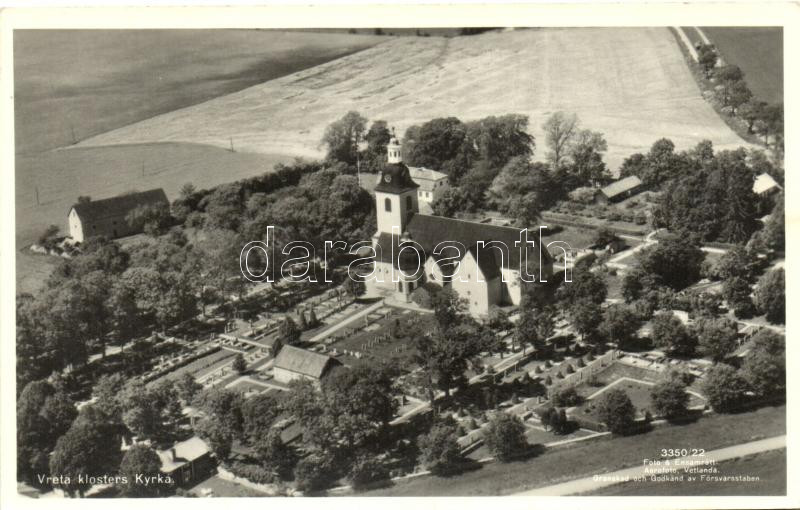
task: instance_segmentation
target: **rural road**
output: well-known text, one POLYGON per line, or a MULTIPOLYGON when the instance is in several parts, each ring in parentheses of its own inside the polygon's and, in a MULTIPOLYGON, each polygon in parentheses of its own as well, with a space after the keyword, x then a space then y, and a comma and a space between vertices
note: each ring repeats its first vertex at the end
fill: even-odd
MULTIPOLYGON (((631 478, 644 475, 645 465, 634 467, 606 473, 602 473, 604 480, 595 480, 592 476, 514 494, 514 496, 559 496, 574 495, 621 483, 617 480, 624 478, 631 478)), ((706 452, 703 459, 707 460, 722 461, 786 447, 786 435, 741 444, 706 452)))

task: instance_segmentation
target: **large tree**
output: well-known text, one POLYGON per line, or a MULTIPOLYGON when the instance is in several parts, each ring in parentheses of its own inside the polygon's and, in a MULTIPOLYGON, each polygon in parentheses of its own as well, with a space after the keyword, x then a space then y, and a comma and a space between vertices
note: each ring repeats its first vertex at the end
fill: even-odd
POLYGON ((37 474, 48 474, 48 457, 56 443, 57 439, 67 431, 78 413, 70 397, 56 391, 47 381, 34 381, 25 386, 17 401, 17 462, 18 478, 39 485, 37 474))
POLYGON ((395 398, 391 369, 387 367, 358 367, 351 370, 344 369, 334 370, 318 390, 307 381, 294 383, 283 407, 304 428, 304 441, 314 449, 329 452, 339 457, 350 455, 358 449, 381 444, 385 440, 389 422, 395 414, 398 404, 395 398))
POLYGON ((585 298, 572 303, 569 307, 569 316, 575 328, 581 336, 582 341, 588 338, 594 339, 599 327, 603 320, 602 310, 600 305, 590 299, 585 298))
POLYGON ((708 399, 709 403, 715 411, 722 412, 730 412, 739 408, 745 403, 747 387, 747 382, 738 370, 724 363, 720 363, 713 366, 707 373, 702 386, 703 392, 708 399))
POLYGON ((680 290, 696 282, 700 278, 702 265, 705 255, 696 241, 690 237, 683 237, 675 235, 665 235, 655 246, 646 248, 639 253, 639 264, 642 270, 652 279, 655 284, 669 287, 675 290, 680 290), (680 270, 676 270, 676 264, 679 264, 680 270))
POLYGON ((120 438, 115 428, 109 425, 91 418, 83 419, 79 417, 65 434, 58 439, 49 463, 51 473, 68 477, 68 482, 61 487, 71 496, 78 495, 82 496, 92 485, 89 477, 102 477, 116 471, 119 465, 121 456, 120 447, 120 438))
POLYGON ((456 183, 477 157, 477 151, 469 138, 466 125, 455 117, 433 119, 419 126, 411 126, 406 130, 402 146, 404 160, 410 165, 429 167, 449 174, 451 183, 456 183))
POLYGON ((754 293, 755 303, 760 312, 766 314, 766 319, 772 323, 781 324, 785 323, 786 316, 785 291, 786 293, 785 274, 783 268, 778 268, 770 271, 762 276, 759 280, 754 293))
POLYGON ((785 394, 786 382, 786 366, 785 341, 784 337, 768 329, 761 329, 752 340, 752 346, 744 360, 742 367, 742 372, 750 388, 757 397, 765 399, 780 397, 785 394))
POLYGON ((548 161, 552 166, 555 171, 559 170, 567 156, 568 148, 578 129, 578 120, 576 115, 562 112, 556 112, 550 116, 542 126, 545 133, 545 142, 548 149, 546 156, 548 161))
POLYGON ((615 304, 608 307, 603 314, 603 321, 599 327, 599 331, 607 342, 613 342, 621 349, 625 350, 636 340, 638 330, 641 325, 641 321, 635 310, 629 306, 619 304, 615 304))
POLYGON ((122 408, 122 419, 126 426, 137 436, 141 439, 169 440, 175 438, 182 415, 180 401, 172 381, 166 380, 149 387, 136 379, 126 384, 120 397, 122 408))
POLYGON ((502 462, 507 462, 519 456, 525 452, 528 446, 527 440, 525 436, 526 428, 522 421, 518 416, 503 412, 499 412, 490 420, 488 425, 484 431, 484 440, 486 445, 496 458, 502 462))
POLYGON ((145 498, 162 497, 168 493, 172 487, 148 480, 148 484, 142 481, 148 479, 152 480, 161 475, 161 461, 153 448, 141 443, 133 446, 126 451, 122 459, 119 470, 120 475, 125 477, 126 483, 118 484, 121 493, 124 497, 145 498))
POLYGON ((670 372, 665 379, 661 381, 651 388, 650 396, 653 408, 657 415, 662 416, 667 419, 673 419, 686 415, 689 400, 689 396, 686 390, 686 384, 682 377, 678 374, 670 372))
POLYGON ((327 146, 327 154, 326 158, 330 161, 342 162, 352 166, 356 165, 359 149, 358 145, 362 140, 366 129, 367 119, 355 111, 350 111, 341 118, 327 126, 322 142, 327 146))
POLYGON ((652 339, 655 346, 668 350, 670 353, 685 356, 693 355, 697 342, 697 340, 677 316, 670 312, 657 314, 652 321, 652 339))
POLYGON ((535 147, 534 138, 528 132, 529 119, 526 115, 516 114, 509 114, 501 116, 490 116, 467 124, 468 136, 476 148, 479 158, 487 163, 490 168, 499 169, 506 165, 511 159, 516 157, 529 158, 533 153, 535 147))
POLYGON ((730 320, 724 319, 700 318, 695 323, 692 329, 698 340, 700 348, 704 355, 709 357, 716 362, 724 361, 736 349, 738 336, 738 329, 736 323, 730 320))
POLYGON ((418 443, 420 454, 420 462, 425 468, 438 475, 449 474, 460 468, 464 460, 460 446, 457 442, 458 437, 457 428, 454 424, 439 422, 433 425, 427 434, 419 436, 418 443))
POLYGON ((612 389, 607 391, 599 398, 598 407, 598 416, 610 431, 615 434, 623 434, 629 431, 634 423, 635 415, 635 409, 630 399, 624 391, 620 389, 612 389))
POLYGON ((494 179, 488 192, 489 199, 495 203, 500 211, 524 222, 525 225, 529 225, 538 218, 538 213, 552 205, 557 197, 555 187, 547 165, 540 163, 531 163, 527 157, 519 156, 511 159, 494 179))

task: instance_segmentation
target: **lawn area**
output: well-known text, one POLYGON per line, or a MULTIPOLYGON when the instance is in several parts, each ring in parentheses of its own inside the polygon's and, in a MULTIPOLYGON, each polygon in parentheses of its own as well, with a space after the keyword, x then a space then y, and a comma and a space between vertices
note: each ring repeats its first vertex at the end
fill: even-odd
POLYGON ((434 321, 433 315, 416 312, 409 310, 390 308, 388 317, 370 323, 370 325, 329 345, 330 350, 334 348, 340 353, 346 350, 350 352, 356 351, 363 353, 360 359, 351 355, 340 355, 339 358, 345 365, 356 366, 360 364, 371 364, 377 361, 403 363, 403 367, 410 371, 416 367, 408 360, 413 351, 412 347, 408 338, 391 338, 390 332, 395 321, 399 320, 401 329, 406 324, 430 323, 434 321), (390 335, 388 339, 372 345, 364 346, 376 338, 386 334, 390 335))
MULTIPOLYGON (((591 229, 568 226, 564 226, 563 230, 543 237, 542 242, 546 245, 555 241, 561 241, 565 242, 572 248, 576 250, 587 248, 593 244, 597 235, 597 231, 591 229)), ((551 250, 552 253, 562 253, 559 249, 551 250)), ((551 229, 556 225, 548 225, 551 229)), ((546 229, 544 232, 549 233, 546 229)))
MULTIPOLYGON (((560 435, 556 434, 551 431, 547 431, 537 422, 526 421, 526 438, 529 444, 544 444, 589 436, 593 432, 583 429, 578 429, 568 434, 560 435)), ((493 455, 486 445, 482 445, 468 455, 469 458, 477 460, 491 456, 493 455)))
POLYGON ((717 463, 718 476, 757 476, 759 480, 751 482, 732 481, 718 482, 690 481, 678 482, 638 483, 632 482, 615 485, 580 495, 587 496, 775 496, 786 495, 787 480, 786 465, 786 449, 780 449, 717 463))
POLYGON ((245 394, 249 392, 262 392, 270 389, 269 387, 259 384, 253 382, 246 379, 240 379, 231 386, 228 389, 241 393, 245 394))
POLYGON ((422 477, 402 482, 388 488, 361 493, 366 496, 483 496, 506 495, 582 477, 641 464, 643 458, 658 458, 659 449, 667 445, 673 448, 703 448, 709 450, 786 433, 786 406, 777 406, 739 414, 705 416, 693 423, 676 426, 665 426, 644 434, 626 437, 611 437, 588 441, 550 450, 537 457, 507 464, 495 463, 486 464, 480 469, 451 477, 422 477))

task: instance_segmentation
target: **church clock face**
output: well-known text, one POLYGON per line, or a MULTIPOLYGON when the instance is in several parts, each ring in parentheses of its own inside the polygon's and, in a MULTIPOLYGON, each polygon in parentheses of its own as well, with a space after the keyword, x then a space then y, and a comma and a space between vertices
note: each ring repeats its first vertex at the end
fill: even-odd
POLYGON ((391 177, 391 176, 387 174, 387 175, 384 176, 384 181, 387 183, 391 183, 392 178, 391 177))

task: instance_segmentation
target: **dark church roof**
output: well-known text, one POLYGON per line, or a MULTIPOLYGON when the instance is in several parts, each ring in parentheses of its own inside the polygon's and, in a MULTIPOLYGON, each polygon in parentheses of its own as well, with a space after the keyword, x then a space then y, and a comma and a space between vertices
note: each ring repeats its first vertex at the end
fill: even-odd
POLYGON ((418 188, 419 186, 411 177, 408 167, 401 162, 395 163, 387 164, 382 172, 380 181, 375 188, 375 192, 400 193, 418 188))
MULTIPOLYGON (((426 257, 434 257, 437 261, 442 258, 457 256, 458 252, 463 257, 468 251, 478 260, 479 266, 488 280, 500 275, 501 259, 503 268, 520 270, 520 253, 519 246, 515 244, 520 239, 520 229, 472 222, 428 215, 414 214, 406 229, 408 239, 417 243, 423 248, 426 257), (508 247, 507 256, 500 256, 499 249, 485 245, 492 241, 500 241, 508 247), (434 255, 434 249, 438 246, 441 251, 439 255, 434 255), (487 243, 479 250, 477 244, 480 241, 487 243)), ((395 254, 399 252, 400 237, 386 233, 379 233, 377 243, 381 249, 377 257, 380 262, 392 263, 392 248, 395 254)), ((534 231, 529 233, 528 239, 537 243, 529 254, 529 267, 538 267, 538 237, 534 231)), ((401 267, 415 268, 417 264, 416 256, 412 250, 405 250, 402 254, 401 267)), ((545 247, 541 252, 544 263, 551 263, 553 258, 545 247)), ((441 268, 446 276, 452 273, 452 268, 441 268)))
POLYGON ((141 205, 154 205, 163 204, 169 207, 169 202, 163 189, 159 188, 141 192, 137 192, 84 203, 77 203, 72 207, 76 212, 80 219, 84 221, 91 221, 98 220, 110 217, 124 216, 137 207, 141 205))
MULTIPOLYGON (((520 240, 520 229, 435 216, 418 214, 413 216, 407 227, 410 239, 419 243, 428 253, 432 253, 436 245, 443 241, 453 241, 461 243, 468 249, 476 247, 479 240, 487 244, 491 241, 498 241, 504 243, 508 248, 509 257, 503 257, 503 267, 519 270, 520 266, 520 253, 519 246, 514 244, 520 240)), ((541 249, 543 262, 552 262, 552 257, 547 249, 541 249)), ((538 247, 538 237, 535 231, 529 231, 528 239, 536 242, 538 247)), ((490 246, 483 249, 490 251, 499 256, 498 250, 490 246)))

